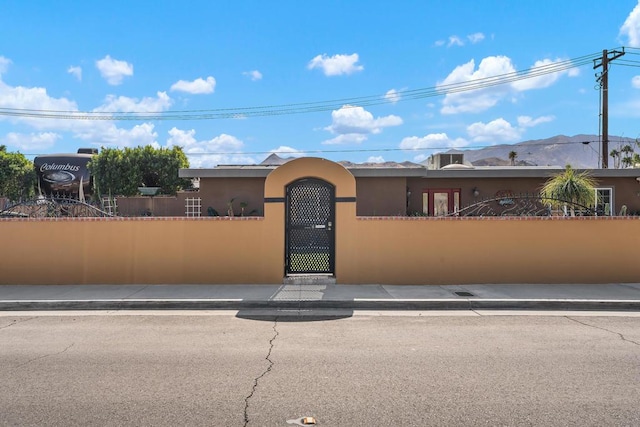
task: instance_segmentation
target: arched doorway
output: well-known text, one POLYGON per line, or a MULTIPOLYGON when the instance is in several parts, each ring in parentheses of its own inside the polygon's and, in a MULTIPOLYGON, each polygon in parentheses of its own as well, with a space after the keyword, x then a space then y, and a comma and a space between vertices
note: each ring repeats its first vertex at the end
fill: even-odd
POLYGON ((285 247, 285 275, 304 274, 328 274, 333 275, 335 271, 335 188, 331 183, 315 178, 302 178, 286 186, 285 247))

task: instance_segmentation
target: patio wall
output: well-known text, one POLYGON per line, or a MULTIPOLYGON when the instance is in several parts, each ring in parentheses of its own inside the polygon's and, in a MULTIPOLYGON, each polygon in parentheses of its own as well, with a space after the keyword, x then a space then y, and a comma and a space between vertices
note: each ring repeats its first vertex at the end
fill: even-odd
MULTIPOLYGON (((637 261, 636 248, 640 247, 640 219, 631 217, 597 218, 455 218, 355 217, 355 203, 342 203, 337 206, 336 229, 336 275, 338 284, 363 284, 566 283, 619 283, 640 281, 640 265, 637 261)), ((0 249, 0 284, 187 284, 282 283, 284 250, 283 223, 279 205, 270 204, 266 218, 210 218, 0 219, 2 245, 0 249)))
MULTIPOLYGON (((264 217, 201 217, 39 218, 0 218, 0 284, 7 284, 271 284, 282 283, 284 274, 286 187, 302 178, 319 178, 335 186, 335 273, 338 284, 471 284, 494 283, 611 283, 640 282, 640 270, 636 250, 640 245, 640 218, 636 217, 483 217, 439 218, 395 216, 388 217, 358 216, 356 179, 344 166, 324 159, 300 157, 270 172, 264 183, 264 200, 251 202, 264 207, 264 217)), ((363 197, 371 197, 376 193, 360 187, 363 197)), ((396 181, 398 189, 405 193, 404 181, 396 181)), ((159 208, 163 198, 152 198, 159 208)), ((247 192, 256 184, 247 181, 247 192)), ((147 207, 143 204, 134 206, 136 211, 147 207)), ((232 193, 215 196, 224 200, 232 193)))

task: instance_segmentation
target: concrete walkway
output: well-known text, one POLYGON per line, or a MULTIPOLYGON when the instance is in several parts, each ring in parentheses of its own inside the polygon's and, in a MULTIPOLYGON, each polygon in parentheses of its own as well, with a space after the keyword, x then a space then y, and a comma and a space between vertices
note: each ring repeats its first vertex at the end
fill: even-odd
POLYGON ((337 309, 360 310, 447 310, 494 309, 571 310, 640 311, 640 283, 628 284, 576 284, 572 285, 552 284, 449 285, 445 286, 427 285, 327 285, 323 284, 301 285, 114 285, 0 285, 0 311, 31 310, 72 310, 179 309, 226 310, 266 309, 337 309))

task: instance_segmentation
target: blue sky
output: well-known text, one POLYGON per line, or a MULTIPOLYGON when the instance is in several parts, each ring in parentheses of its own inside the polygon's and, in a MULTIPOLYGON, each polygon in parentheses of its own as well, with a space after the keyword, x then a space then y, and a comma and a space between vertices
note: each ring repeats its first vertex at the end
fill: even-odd
POLYGON ((188 153, 192 167, 261 162, 272 151, 284 156, 309 155, 356 162, 421 161, 434 152, 456 147, 477 147, 564 135, 599 134, 599 96, 592 61, 606 49, 626 48, 627 54, 613 62, 609 74, 609 134, 640 138, 640 3, 636 0, 566 0, 554 2, 498 0, 340 1, 153 1, 46 1, 2 0, 0 6, 0 144, 29 155, 74 152, 80 147, 121 147, 151 144, 161 147, 180 145, 188 153), (534 78, 528 69, 541 70, 534 78), (508 82, 505 76, 519 76, 508 82))

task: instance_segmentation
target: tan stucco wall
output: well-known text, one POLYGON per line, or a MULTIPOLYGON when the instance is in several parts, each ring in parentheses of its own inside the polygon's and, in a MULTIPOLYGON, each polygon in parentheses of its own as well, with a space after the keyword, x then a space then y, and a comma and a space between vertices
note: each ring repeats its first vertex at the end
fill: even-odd
POLYGON ((97 284, 102 283, 127 284, 199 283, 277 283, 282 281, 281 255, 272 251, 272 242, 278 238, 262 219, 218 218, 184 219, 133 218, 89 220, 70 219, 50 220, 0 220, 3 242, 0 252, 2 267, 1 284, 97 284))
POLYGON ((206 218, 0 219, 0 284, 161 284, 166 283, 187 284, 282 283, 284 272, 285 187, 300 178, 315 177, 332 183, 336 190, 336 279, 339 284, 592 283, 640 282, 640 267, 635 249, 640 246, 640 219, 636 217, 594 218, 439 218, 409 217, 356 217, 356 183, 352 174, 340 165, 323 159, 303 158, 291 161, 270 173, 264 183, 264 217, 206 218))
MULTIPOLYGON (((356 198, 356 185, 354 176, 345 168, 339 164, 321 158, 300 158, 289 162, 270 173, 265 181, 265 198, 285 199, 286 195, 286 186, 291 183, 302 178, 316 178, 324 180, 334 185, 336 198, 356 198)), ((349 247, 351 240, 349 231, 354 228, 356 216, 355 207, 355 201, 336 203, 334 228, 336 245, 336 260, 339 256, 337 248, 349 247)), ((285 203, 281 201, 273 203, 265 203, 265 219, 277 236, 272 242, 272 249, 282 256, 281 267, 284 276, 285 232, 285 203)), ((336 261, 336 275, 340 274, 341 269, 336 261)))
MULTIPOLYGON (((640 281, 640 267, 635 249, 640 246, 640 218, 582 218, 530 219, 458 218, 448 219, 426 218, 355 218, 355 205, 350 203, 337 204, 336 221, 336 275, 338 283, 413 284, 514 283, 619 283, 640 281)), ((0 220, 3 244, 0 250, 2 284, 195 283, 282 283, 284 250, 283 242, 284 224, 278 219, 272 224, 265 218, 238 218, 166 219, 151 218, 147 219, 61 220, 0 220)), ((284 213, 282 204, 268 204, 269 213, 278 216, 284 213)))
POLYGON ((340 251, 338 259, 341 270, 337 280, 342 283, 434 284, 513 283, 595 283, 636 282, 640 280, 640 266, 634 249, 640 244, 640 219, 627 217, 611 218, 362 218, 357 220, 351 239, 357 243, 340 251))
POLYGON ((322 158, 308 158, 301 158, 290 161, 274 170, 267 176, 264 193, 266 198, 277 197, 285 197, 285 190, 287 185, 301 178, 319 178, 331 183, 336 187, 336 197, 355 197, 356 193, 356 188, 355 179, 351 173, 341 165, 322 158))

